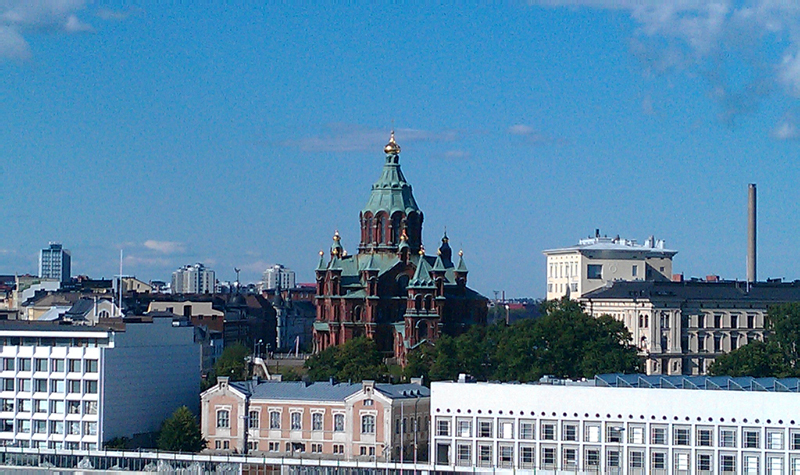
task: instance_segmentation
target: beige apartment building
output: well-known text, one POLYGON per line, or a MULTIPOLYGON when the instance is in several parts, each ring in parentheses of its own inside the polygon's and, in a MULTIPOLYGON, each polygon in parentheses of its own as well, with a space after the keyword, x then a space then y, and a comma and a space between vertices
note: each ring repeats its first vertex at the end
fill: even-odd
POLYGON ((217 385, 201 394, 201 430, 211 452, 261 454, 273 456, 294 456, 328 458, 338 458, 343 460, 412 461, 428 461, 430 391, 416 380, 409 384, 384 384, 367 381, 361 383, 252 381, 232 382, 226 377, 220 377, 217 385))
POLYGON ((664 248, 666 243, 651 236, 642 245, 633 240, 600 236, 599 229, 594 237, 581 239, 577 245, 569 247, 542 251, 547 259, 547 300, 558 299, 565 296, 575 299, 615 281, 670 281, 672 273, 672 259, 677 251, 664 248))

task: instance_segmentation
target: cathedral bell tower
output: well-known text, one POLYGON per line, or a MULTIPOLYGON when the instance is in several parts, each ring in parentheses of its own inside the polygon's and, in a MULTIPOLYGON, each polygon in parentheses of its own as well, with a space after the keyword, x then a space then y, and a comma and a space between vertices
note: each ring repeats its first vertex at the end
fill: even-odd
POLYGON ((381 175, 372 187, 368 202, 360 214, 361 241, 358 248, 360 253, 397 253, 404 234, 411 252, 418 252, 422 244, 422 226, 424 217, 413 196, 411 185, 406 181, 399 164, 400 147, 395 141, 393 130, 388 143, 384 146, 385 162, 381 175))

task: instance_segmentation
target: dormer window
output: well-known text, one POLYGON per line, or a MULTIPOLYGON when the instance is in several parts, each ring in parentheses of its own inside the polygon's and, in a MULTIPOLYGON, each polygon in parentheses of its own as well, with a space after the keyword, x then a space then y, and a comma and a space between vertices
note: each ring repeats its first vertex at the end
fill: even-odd
POLYGON ((372 399, 365 399, 364 402, 364 406, 373 406, 374 402, 372 399))

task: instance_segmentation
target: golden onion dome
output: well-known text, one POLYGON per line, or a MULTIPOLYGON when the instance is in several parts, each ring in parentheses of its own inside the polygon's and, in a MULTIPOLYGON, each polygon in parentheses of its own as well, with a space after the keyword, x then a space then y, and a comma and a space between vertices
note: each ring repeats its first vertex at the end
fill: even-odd
POLYGON ((393 154, 395 155, 400 153, 401 149, 399 145, 395 141, 394 135, 394 131, 392 129, 389 142, 385 146, 383 151, 387 154, 393 154))

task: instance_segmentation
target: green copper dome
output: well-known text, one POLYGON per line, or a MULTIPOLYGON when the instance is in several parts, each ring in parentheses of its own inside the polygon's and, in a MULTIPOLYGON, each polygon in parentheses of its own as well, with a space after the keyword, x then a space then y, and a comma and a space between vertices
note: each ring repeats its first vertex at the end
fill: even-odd
POLYGON ((408 215, 412 212, 418 212, 419 208, 413 196, 411 185, 406 181, 399 164, 399 154, 400 148, 394 140, 393 131, 390 140, 384 149, 386 156, 386 160, 380 178, 373 184, 370 196, 363 212, 370 212, 374 215, 381 211, 385 211, 389 217, 398 210, 408 215))

